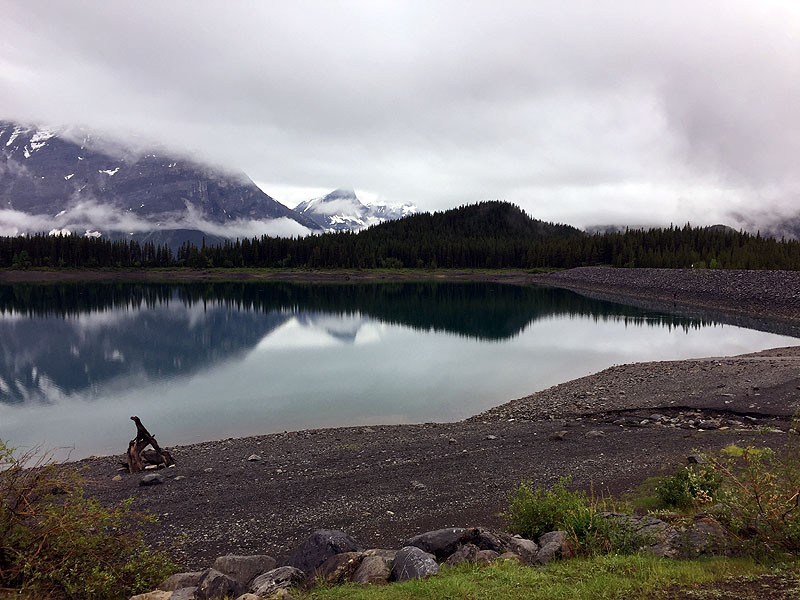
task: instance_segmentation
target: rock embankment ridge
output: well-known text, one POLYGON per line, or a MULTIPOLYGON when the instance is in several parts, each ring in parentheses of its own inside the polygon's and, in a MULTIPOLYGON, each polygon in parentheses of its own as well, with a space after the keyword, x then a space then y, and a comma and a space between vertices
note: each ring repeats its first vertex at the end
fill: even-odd
POLYGON ((780 321, 795 327, 791 334, 796 335, 800 332, 800 272, 790 271, 683 269, 581 267, 544 275, 532 276, 532 281, 563 287, 650 300, 660 302, 664 308, 673 307, 677 304, 772 321, 780 321))
MULTIPOLYGON (((276 567, 276 560, 267 555, 238 556, 230 555, 218 557, 210 568, 200 571, 174 574, 159 585, 157 590, 135 596, 130 600, 221 600, 228 598, 251 600, 270 598, 291 600, 290 588, 307 588, 321 582, 327 585, 354 583, 365 585, 383 585, 434 576, 440 572, 440 565, 451 567, 466 563, 484 567, 500 560, 512 560, 534 566, 543 565, 575 554, 567 531, 546 532, 536 541, 482 527, 456 528, 429 531, 407 539, 399 550, 385 549, 366 549, 350 535, 340 530, 316 530, 301 543, 283 566, 276 567)), ((641 551, 665 558, 683 558, 727 554, 732 548, 731 537, 710 517, 700 514, 690 526, 676 526, 652 517, 639 517, 615 513, 604 513, 603 518, 612 520, 627 528, 643 542, 641 551)))

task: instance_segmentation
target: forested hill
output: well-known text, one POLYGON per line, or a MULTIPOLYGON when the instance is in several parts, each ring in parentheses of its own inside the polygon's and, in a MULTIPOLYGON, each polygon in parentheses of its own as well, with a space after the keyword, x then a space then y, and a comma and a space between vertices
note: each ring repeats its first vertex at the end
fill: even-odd
POLYGON ((365 238, 388 237, 398 239, 412 239, 421 241, 432 236, 438 237, 477 238, 555 237, 562 238, 574 235, 585 235, 582 231, 569 225, 555 224, 531 218, 521 208, 507 202, 495 201, 488 201, 433 213, 418 213, 399 220, 381 223, 360 234, 365 238))
POLYGON ((183 245, 175 256, 167 245, 41 234, 28 237, 0 238, 0 268, 59 267, 150 267, 183 266, 197 268, 221 267, 280 268, 505 268, 528 269, 541 267, 560 268, 593 265, 636 267, 754 269, 800 270, 800 242, 779 240, 717 227, 678 227, 643 229, 589 235, 569 226, 542 222, 531 218, 516 206, 501 202, 486 202, 432 214, 417 214, 395 221, 383 223, 357 233, 341 232, 295 238, 265 237, 224 242, 220 245, 183 245))

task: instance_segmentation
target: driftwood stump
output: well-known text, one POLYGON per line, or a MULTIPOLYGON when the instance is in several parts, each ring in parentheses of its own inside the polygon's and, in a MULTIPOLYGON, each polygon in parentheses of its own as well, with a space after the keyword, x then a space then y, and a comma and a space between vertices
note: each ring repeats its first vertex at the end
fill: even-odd
POLYGON ((146 465, 154 465, 160 468, 175 465, 170 453, 160 448, 155 438, 148 431, 137 416, 133 416, 129 418, 134 421, 137 428, 137 434, 135 438, 129 442, 128 448, 126 452, 126 460, 129 472, 134 473, 142 471, 146 465), (147 446, 152 446, 152 449, 147 449, 147 446))

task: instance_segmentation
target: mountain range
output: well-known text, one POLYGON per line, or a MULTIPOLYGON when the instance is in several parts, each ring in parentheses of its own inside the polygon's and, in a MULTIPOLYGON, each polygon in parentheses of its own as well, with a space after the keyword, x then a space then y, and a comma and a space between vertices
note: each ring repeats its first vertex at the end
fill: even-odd
POLYGON ((138 149, 80 128, 45 128, 0 120, 0 235, 16 235, 45 231, 55 235, 73 233, 90 236, 153 242, 176 247, 187 240, 197 245, 244 237, 304 235, 317 232, 358 229, 405 214, 410 208, 393 209, 386 206, 364 206, 352 191, 337 190, 323 198, 309 201, 302 211, 292 210, 266 194, 245 173, 225 171, 159 148, 138 149), (331 212, 334 205, 341 212, 331 212))
POLYGON ((415 206, 408 204, 400 206, 390 206, 383 204, 369 205, 363 205, 352 189, 337 189, 323 197, 302 202, 294 208, 295 212, 310 218, 326 231, 357 231, 388 220, 395 220, 418 212, 415 206))

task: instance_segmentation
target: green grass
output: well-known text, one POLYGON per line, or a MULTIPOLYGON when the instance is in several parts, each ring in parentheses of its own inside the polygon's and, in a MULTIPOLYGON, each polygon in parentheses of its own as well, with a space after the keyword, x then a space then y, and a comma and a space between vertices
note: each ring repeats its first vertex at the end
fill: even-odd
POLYGON ((446 568, 436 577, 383 586, 362 586, 351 584, 335 587, 318 587, 305 594, 299 594, 300 598, 311 600, 401 600, 407 599, 446 600, 464 599, 469 600, 521 599, 530 600, 579 600, 620 599, 657 597, 657 593, 671 585, 689 585, 735 577, 753 577, 768 573, 768 568, 746 559, 725 559, 678 561, 641 556, 606 555, 589 559, 576 559, 555 563, 544 569, 529 567, 510 561, 503 561, 488 567, 462 566, 450 569, 446 568))

